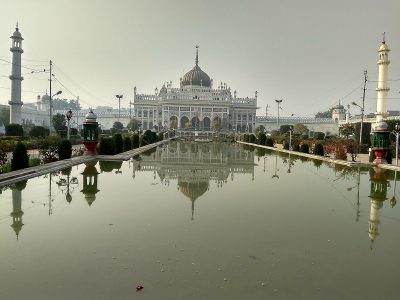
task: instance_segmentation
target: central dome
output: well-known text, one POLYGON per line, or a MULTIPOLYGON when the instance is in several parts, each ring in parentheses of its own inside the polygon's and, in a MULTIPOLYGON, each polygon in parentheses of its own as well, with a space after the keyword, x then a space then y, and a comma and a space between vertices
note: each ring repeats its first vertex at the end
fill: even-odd
POLYGON ((211 87, 211 80, 208 74, 201 70, 201 69, 198 65, 198 46, 196 46, 196 55, 195 66, 181 78, 181 83, 184 86, 192 85, 199 86, 211 87))

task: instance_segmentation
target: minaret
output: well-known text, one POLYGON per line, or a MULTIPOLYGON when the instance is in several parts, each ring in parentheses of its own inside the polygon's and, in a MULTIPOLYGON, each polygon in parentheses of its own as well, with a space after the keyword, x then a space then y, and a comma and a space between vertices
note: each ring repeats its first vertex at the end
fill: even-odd
POLYGON ((383 40, 380 47, 378 51, 379 55, 379 59, 377 63, 379 70, 378 80, 377 95, 377 102, 376 121, 375 125, 372 130, 372 146, 371 148, 375 153, 376 158, 373 163, 378 164, 382 163, 385 164, 387 163, 386 158, 389 148, 390 144, 389 139, 390 132, 388 129, 388 124, 383 120, 387 115, 387 98, 389 89, 388 84, 388 66, 390 62, 388 58, 388 54, 390 50, 386 44, 385 37, 385 33, 383 33, 383 40))
POLYGON ((382 43, 378 51, 379 55, 379 59, 377 63, 379 71, 378 76, 378 87, 376 88, 377 94, 377 102, 376 121, 377 123, 382 120, 387 114, 387 101, 388 93, 390 89, 388 85, 388 66, 390 63, 388 56, 390 50, 386 43, 385 38, 385 33, 383 33, 383 38, 382 43))
POLYGON ((15 124, 21 124, 21 107, 23 104, 21 100, 21 83, 23 79, 21 75, 21 56, 23 52, 22 47, 22 41, 23 39, 19 30, 17 22, 16 30, 10 38, 12 39, 12 45, 10 49, 13 55, 12 58, 12 73, 9 77, 11 81, 11 100, 9 101, 10 109, 10 123, 15 124))

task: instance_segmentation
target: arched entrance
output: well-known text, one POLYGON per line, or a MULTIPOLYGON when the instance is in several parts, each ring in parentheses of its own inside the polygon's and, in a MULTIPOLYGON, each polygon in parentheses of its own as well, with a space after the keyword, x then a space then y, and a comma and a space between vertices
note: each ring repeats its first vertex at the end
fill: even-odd
POLYGON ((183 116, 180 121, 180 129, 185 129, 187 128, 186 125, 187 124, 189 123, 190 124, 188 117, 184 116, 183 116))
POLYGON ((203 122, 204 130, 208 131, 211 130, 211 125, 210 127, 211 123, 210 118, 206 117, 203 120, 203 122))
POLYGON ((213 130, 221 130, 221 124, 222 126, 221 118, 217 116, 215 118, 214 116, 212 127, 213 130))
POLYGON ((199 127, 200 123, 199 118, 196 116, 192 118, 191 123, 192 128, 198 130, 200 126, 199 127))
POLYGON ((170 129, 177 129, 178 121, 177 117, 175 116, 171 116, 170 119, 170 123, 169 125, 170 129))

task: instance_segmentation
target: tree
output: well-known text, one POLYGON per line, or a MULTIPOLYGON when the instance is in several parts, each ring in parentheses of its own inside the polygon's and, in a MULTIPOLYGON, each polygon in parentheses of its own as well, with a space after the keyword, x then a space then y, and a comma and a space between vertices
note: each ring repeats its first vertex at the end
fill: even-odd
POLYGON ((58 113, 52 117, 52 123, 54 128, 57 132, 66 129, 66 118, 64 114, 60 114, 58 113))
POLYGON ((300 124, 295 124, 293 128, 294 133, 302 135, 304 135, 308 134, 309 131, 306 125, 298 123, 300 124))
POLYGON ((264 125, 260 125, 256 128, 255 133, 255 134, 258 140, 260 138, 260 134, 264 133, 265 131, 265 127, 264 125))
POLYGON ((122 130, 124 127, 122 123, 118 121, 117 121, 113 123, 113 128, 117 130, 122 130))
POLYGON ((316 114, 315 113, 315 118, 332 118, 332 114, 333 108, 328 109, 327 111, 319 112, 316 114))
POLYGON ((70 159, 72 155, 72 145, 70 141, 68 140, 62 140, 58 146, 58 151, 59 159, 62 160, 66 159, 70 159))
POLYGON ((141 127, 141 122, 136 119, 131 119, 128 124, 127 127, 128 129, 132 131, 136 131, 139 130, 140 125, 141 127))
POLYGON ((339 131, 340 135, 345 137, 348 138, 349 138, 349 136, 354 134, 355 132, 355 128, 354 124, 345 124, 339 127, 339 131))
POLYGON ((23 169, 29 167, 29 156, 28 156, 26 147, 23 143, 19 142, 18 142, 13 152, 13 156, 11 162, 11 167, 12 171, 23 169))
POLYGON ((291 125, 281 125, 279 131, 280 134, 284 134, 288 132, 291 128, 291 125))

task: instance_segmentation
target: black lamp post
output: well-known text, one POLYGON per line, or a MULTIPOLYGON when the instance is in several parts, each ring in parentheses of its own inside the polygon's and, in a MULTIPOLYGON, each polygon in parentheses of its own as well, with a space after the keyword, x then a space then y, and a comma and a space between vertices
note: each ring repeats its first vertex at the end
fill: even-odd
POLYGON ((70 137, 70 121, 72 117, 72 113, 71 108, 66 114, 68 128, 67 126, 67 138, 69 141, 70 137))
POLYGON ((53 126, 52 123, 53 113, 52 115, 53 105, 53 100, 52 102, 53 97, 61 94, 62 92, 61 90, 56 93, 52 95, 51 94, 50 92, 50 96, 49 106, 50 110, 50 117, 49 128, 50 134, 51 136, 53 126))
POLYGON ((118 122, 120 122, 120 102, 123 97, 123 95, 116 95, 116 99, 117 97, 119 102, 118 117, 118 122))

